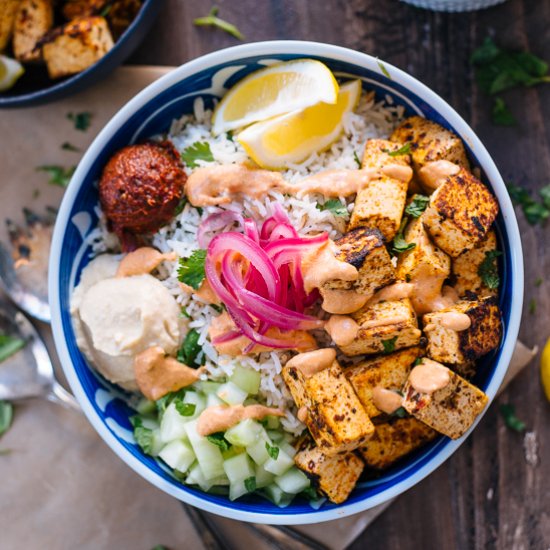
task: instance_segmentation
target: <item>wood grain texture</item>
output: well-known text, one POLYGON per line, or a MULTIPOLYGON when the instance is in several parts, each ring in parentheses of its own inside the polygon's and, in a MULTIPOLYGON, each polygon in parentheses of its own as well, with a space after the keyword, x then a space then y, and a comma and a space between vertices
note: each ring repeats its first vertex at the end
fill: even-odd
MULTIPOLYGON (((320 2, 301 0, 227 0, 219 2, 220 16, 238 25, 248 41, 275 39, 317 40, 349 47, 375 55, 408 71, 439 93, 472 125, 493 156, 505 180, 526 186, 534 192, 550 181, 550 85, 506 92, 503 96, 520 122, 517 127, 507 128, 493 126, 490 121, 491 101, 476 88, 469 57, 488 34, 507 47, 527 49, 550 61, 550 0, 512 0, 491 9, 467 14, 443 14, 417 9, 394 0, 327 0, 320 2)), ((545 550, 550 548, 550 406, 544 399, 538 377, 539 356, 510 386, 498 401, 513 403, 519 416, 537 436, 540 460, 536 466, 528 465, 524 457, 523 436, 506 430, 495 405, 490 409, 474 433, 450 459, 434 473, 397 500, 357 541, 351 548, 406 550, 431 549, 512 549, 545 550)), ((166 0, 163 10, 151 33, 130 61, 142 64, 177 65, 202 54, 240 43, 221 31, 193 27, 192 20, 209 12, 209 3, 185 0, 166 0)), ((550 332, 550 226, 532 228, 518 212, 525 262, 525 305, 535 298, 538 308, 534 315, 524 310, 521 337, 526 344, 542 346, 550 332), (545 280, 538 288, 534 283, 539 276, 545 280)))

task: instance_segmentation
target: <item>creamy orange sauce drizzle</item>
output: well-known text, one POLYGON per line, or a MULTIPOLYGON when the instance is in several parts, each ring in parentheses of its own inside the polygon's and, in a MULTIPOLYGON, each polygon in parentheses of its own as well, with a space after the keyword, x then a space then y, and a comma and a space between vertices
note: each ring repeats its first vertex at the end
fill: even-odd
POLYGON ((372 391, 373 402, 376 408, 387 414, 391 414, 393 413, 402 406, 403 397, 395 392, 379 386, 376 386, 372 391))
POLYGON ((429 162, 421 168, 418 173, 422 183, 429 191, 433 191, 443 184, 447 177, 457 174, 460 170, 460 166, 446 160, 439 160, 437 161, 429 162))
POLYGON ((210 285, 206 277, 202 282, 199 288, 193 293, 198 297, 204 301, 210 304, 221 304, 221 301, 217 295, 213 290, 210 285))
POLYGON ((417 391, 421 393, 430 394, 447 386, 450 382, 450 373, 449 369, 438 363, 429 359, 424 358, 421 363, 413 368, 409 376, 409 381, 412 387, 417 391))
POLYGON ((424 331, 427 332, 435 329, 438 324, 443 327, 457 332, 467 330, 471 325, 471 319, 467 314, 454 311, 447 311, 434 314, 429 324, 425 326, 424 331))
POLYGON ((357 336, 359 330, 359 326, 353 318, 345 315, 332 315, 326 324, 325 327, 326 332, 330 335, 335 344, 341 346, 345 346, 351 344, 357 336))
POLYGON ((118 267, 116 274, 117 278, 148 274, 158 267, 163 261, 176 261, 176 255, 174 252, 162 253, 155 249, 150 247, 141 247, 127 254, 121 261, 118 267))
POLYGON ((181 363, 172 357, 166 356, 164 350, 158 346, 154 346, 138 354, 134 359, 134 370, 138 387, 147 399, 156 400, 169 393, 191 385, 199 379, 204 369, 202 367, 198 369, 193 369, 181 363))
POLYGON ((376 292, 368 302, 368 306, 372 306, 385 301, 397 301, 411 296, 414 291, 415 285, 411 283, 398 282, 387 286, 376 292))
POLYGON ((332 348, 325 348, 296 355, 286 363, 286 367, 296 368, 301 371, 306 378, 311 376, 331 366, 334 362, 336 358, 336 351, 332 348))
POLYGON ((409 317, 402 315, 397 315, 392 317, 393 316, 383 318, 367 320, 361 324, 361 328, 364 329, 386 326, 391 325, 396 325, 408 321, 409 317))
POLYGON ((228 406, 212 406, 205 409, 200 415, 197 422, 197 433, 202 436, 206 436, 218 432, 222 432, 242 421, 246 419, 251 419, 260 420, 270 415, 280 417, 285 416, 284 412, 280 409, 267 407, 262 405, 254 404, 247 406, 240 405, 228 406))
POLYGON ((321 289, 320 293, 323 299, 322 308, 328 313, 345 315, 359 310, 367 303, 369 296, 367 295, 360 294, 353 290, 325 289, 321 289))
POLYGON ((305 423, 306 423, 308 416, 308 411, 306 406, 303 406, 298 409, 297 413, 297 417, 300 422, 305 423))

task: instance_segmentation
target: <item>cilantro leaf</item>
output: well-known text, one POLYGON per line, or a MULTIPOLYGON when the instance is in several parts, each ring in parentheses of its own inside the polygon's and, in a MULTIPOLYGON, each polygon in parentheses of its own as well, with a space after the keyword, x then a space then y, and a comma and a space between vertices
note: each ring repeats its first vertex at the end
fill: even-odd
POLYGON ((500 50, 493 41, 490 37, 486 37, 482 45, 476 49, 473 53, 471 57, 471 62, 474 64, 486 64, 492 61, 497 57, 500 52, 500 50))
POLYGON ((413 367, 416 366, 420 365, 422 363, 422 359, 421 357, 417 357, 414 361, 413 363, 413 367))
POLYGON ((13 408, 12 404, 6 401, 0 400, 0 435, 4 434, 8 430, 11 425, 13 416, 13 408))
POLYGON ((184 195, 176 207, 174 211, 174 216, 176 216, 180 214, 184 209, 188 201, 187 197, 184 195))
POLYGON ((90 127, 91 123, 92 113, 90 112, 82 112, 76 113, 70 112, 67 114, 67 118, 72 121, 76 130, 82 131, 86 131, 90 127))
POLYGON ((197 161, 201 160, 208 162, 213 162, 214 160, 213 154, 212 154, 209 143, 205 142, 195 142, 190 146, 183 150, 181 154, 181 158, 184 163, 191 168, 195 168, 198 166, 197 161))
POLYGON ((530 195, 529 191, 522 187, 514 184, 508 184, 508 189, 511 199, 515 204, 520 205, 529 224, 534 225, 542 223, 550 217, 550 185, 547 185, 538 191, 542 202, 539 202, 530 195))
POLYGON ((142 449, 144 453, 151 455, 153 451, 154 438, 152 430, 143 426, 141 417, 137 416, 130 417, 130 421, 134 428, 134 433, 133 431, 134 438, 138 446, 142 449))
POLYGON ((197 18, 192 22, 196 26, 211 26, 220 29, 234 37, 240 40, 244 40, 244 36, 239 30, 236 26, 218 17, 217 16, 219 9, 217 6, 213 6, 208 15, 203 17, 197 18))
POLYGON ((349 213, 346 205, 342 203, 339 199, 329 199, 323 204, 317 204, 317 208, 322 211, 329 211, 336 217, 340 217, 349 218, 349 213))
POLYGON ((279 455, 279 447, 270 445, 269 442, 266 442, 265 446, 269 456, 274 460, 278 460, 277 459, 279 455))
POLYGON ((202 249, 194 250, 190 257, 179 259, 178 278, 180 282, 188 285, 197 291, 205 277, 205 268, 206 250, 202 249))
POLYGON ((177 360, 186 365, 191 367, 199 365, 196 361, 198 355, 201 350, 201 347, 198 342, 200 335, 195 329, 191 329, 187 334, 177 353, 177 360))
POLYGON ((353 152, 354 159, 359 169, 360 168, 362 167, 362 163, 356 151, 353 152))
POLYGON ((483 282, 489 289, 494 290, 499 288, 500 280, 498 270, 497 258, 502 255, 502 252, 495 250, 490 250, 485 253, 485 258, 479 266, 478 273, 483 282))
POLYGON ((523 432, 526 428, 526 424, 517 417, 515 413, 515 407, 511 404, 500 404, 500 411, 506 425, 510 429, 519 432, 523 432))
POLYGON ((80 152, 81 150, 77 147, 73 145, 69 142, 64 142, 61 147, 64 150, 74 152, 80 152))
POLYGON ((192 318, 191 316, 185 307, 181 307, 180 316, 183 318, 191 319, 192 318))
POLYGON ((36 168, 37 171, 43 171, 49 174, 49 179, 48 183, 52 185, 56 185, 65 188, 69 185, 70 180, 77 167, 73 166, 67 168, 57 165, 44 165, 36 168))
POLYGON ((400 407, 394 411, 391 415, 392 416, 399 418, 403 418, 407 416, 408 416, 408 414, 407 410, 403 407, 400 407))
POLYGON ((382 150, 386 153, 391 157, 395 157, 403 155, 409 154, 411 150, 411 144, 412 143, 408 142, 398 149, 394 151, 389 151, 391 150, 386 149, 382 150))
POLYGON ((4 361, 21 349, 26 345, 26 340, 16 337, 15 337, 0 333, 0 363, 4 361))
POLYGON ((412 200, 409 204, 405 209, 405 212, 410 215, 414 218, 418 218, 424 211, 427 207, 429 203, 430 199, 429 197, 421 194, 413 194, 412 200))
POLYGON ((317 500, 319 497, 317 490, 311 485, 305 489, 301 492, 302 495, 309 500, 317 500))
POLYGON ((216 432, 205 437, 208 441, 216 446, 223 452, 229 450, 231 444, 226 440, 224 438, 224 432, 216 432))
POLYGON ((550 184, 545 186, 539 190, 539 194, 542 200, 543 205, 547 208, 550 209, 550 184))
POLYGON ((186 417, 192 416, 196 410, 196 405, 193 403, 186 403, 179 399, 175 399, 174 404, 176 409, 181 416, 186 417))
POLYGON ((395 351, 395 344, 397 340, 397 336, 395 336, 391 338, 386 340, 382 340, 382 344, 384 349, 383 352, 385 354, 389 354, 395 351))
POLYGON ((537 303, 535 299, 534 298, 530 300, 529 305, 529 313, 531 314, 535 314, 537 306, 537 303))
POLYGON ((535 287, 540 287, 543 282, 543 278, 539 277, 535 280, 535 287))
POLYGON ((377 58, 377 63, 379 67, 382 72, 387 78, 392 79, 392 78, 389 72, 383 62, 378 59, 377 58))
POLYGON ((512 126, 518 124, 514 116, 509 110, 507 105, 503 99, 499 97, 496 97, 493 105, 492 114, 492 120, 494 124, 504 126, 512 126))
POLYGON ((414 249, 416 247, 416 243, 407 243, 404 236, 404 230, 408 222, 408 218, 404 217, 396 234, 393 240, 392 245, 392 252, 394 255, 414 249))
POLYGON ((256 490, 256 478, 253 476, 244 480, 244 484, 247 491, 248 492, 250 493, 256 490))

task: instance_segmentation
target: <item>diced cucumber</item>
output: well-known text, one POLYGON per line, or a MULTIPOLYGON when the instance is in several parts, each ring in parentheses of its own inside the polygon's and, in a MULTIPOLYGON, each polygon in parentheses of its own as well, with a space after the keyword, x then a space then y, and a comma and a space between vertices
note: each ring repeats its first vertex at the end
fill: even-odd
POLYGON ((278 444, 281 450, 282 450, 292 458, 296 455, 297 451, 293 446, 283 439, 278 444))
POLYGON ((284 435, 281 431, 273 430, 267 430, 267 434, 272 441, 274 442, 278 442, 283 440, 284 439, 284 435))
POLYGON ((222 456, 224 460, 224 461, 232 457, 242 453, 246 452, 245 448, 239 446, 233 445, 232 444, 226 451, 222 451, 222 456))
POLYGON ((328 500, 324 497, 320 497, 319 499, 313 500, 309 500, 309 505, 315 510, 317 510, 328 500))
POLYGON ((160 432, 160 428, 157 427, 152 430, 152 442, 150 452, 150 456, 158 456, 164 445, 164 443, 161 438, 160 432))
POLYGON ((224 436, 227 441, 234 445, 245 447, 254 443, 263 431, 262 426, 257 422, 251 419, 245 419, 227 430, 224 436))
POLYGON ((198 463, 195 463, 191 468, 185 482, 190 485, 197 485, 204 491, 208 491, 212 486, 214 482, 206 480, 206 479, 198 463))
POLYGON ((195 413, 187 419, 192 419, 197 418, 206 407, 206 398, 197 392, 193 391, 187 391, 183 399, 183 403, 190 403, 195 404, 195 413))
POLYGON ((230 484, 229 495, 229 499, 232 501, 249 492, 246 487, 244 480, 240 480, 230 484))
POLYGON ((240 365, 234 367, 233 374, 227 379, 236 385, 248 394, 251 395, 255 395, 259 392, 261 377, 260 372, 240 365))
POLYGON ((172 468, 181 472, 186 472, 195 460, 195 455, 190 445, 180 440, 174 440, 169 443, 160 451, 159 456, 166 464, 172 468))
POLYGON ((266 471, 262 466, 256 465, 255 470, 256 486, 258 489, 266 487, 274 482, 275 478, 274 474, 266 471))
POLYGON ((142 415, 141 420, 141 425, 145 428, 152 430, 159 428, 159 424, 155 419, 148 417, 143 417, 142 415))
POLYGON ((268 415, 264 420, 265 420, 266 429, 271 430, 278 430, 280 427, 280 418, 276 416, 272 415, 268 415))
POLYGON ((280 448, 276 459, 269 457, 267 461, 263 465, 265 470, 279 476, 283 475, 294 463, 293 459, 282 449, 280 448))
POLYGON ((174 403, 171 403, 167 408, 162 418, 160 426, 160 434, 161 440, 165 443, 179 439, 187 439, 187 433, 186 435, 185 425, 190 421, 192 417, 184 417, 178 412, 174 403))
POLYGON ((251 444, 246 447, 246 451, 256 464, 262 465, 270 458, 266 446, 267 442, 271 447, 273 444, 263 428, 258 435, 257 440, 251 444))
POLYGON ((190 443, 197 458, 197 460, 206 480, 208 481, 224 474, 224 470, 223 466, 224 462, 220 449, 215 445, 209 442, 206 438, 199 435, 196 428, 197 419, 186 423, 185 427, 190 443))
POLYGON ((216 395, 226 403, 230 405, 235 405, 242 404, 245 400, 247 396, 247 393, 232 382, 228 382, 221 385, 219 389, 217 390, 216 395))
POLYGON ((225 473, 229 480, 231 485, 235 484, 238 482, 254 476, 255 472, 252 462, 246 453, 243 453, 232 457, 224 461, 223 466, 225 473))
POLYGON ((286 493, 293 494, 297 494, 304 490, 310 486, 310 481, 306 475, 302 471, 295 467, 292 467, 282 475, 275 478, 275 483, 286 493))
POLYGON ((294 495, 290 495, 283 492, 281 488, 277 485, 273 483, 274 484, 269 485, 264 489, 266 497, 275 504, 280 507, 285 507, 289 505, 292 500, 294 495))
POLYGON ((216 393, 221 385, 221 383, 205 380, 207 381, 200 381, 196 383, 195 384, 196 387, 205 394, 207 395, 216 393))
POLYGON ((145 398, 141 398, 136 408, 137 412, 142 415, 152 414, 156 412, 156 403, 145 398))
POLYGON ((243 403, 244 406, 248 406, 256 404, 258 404, 258 400, 252 397, 248 397, 243 403))
POLYGON ((206 407, 224 405, 224 403, 215 393, 211 393, 206 395, 206 407))

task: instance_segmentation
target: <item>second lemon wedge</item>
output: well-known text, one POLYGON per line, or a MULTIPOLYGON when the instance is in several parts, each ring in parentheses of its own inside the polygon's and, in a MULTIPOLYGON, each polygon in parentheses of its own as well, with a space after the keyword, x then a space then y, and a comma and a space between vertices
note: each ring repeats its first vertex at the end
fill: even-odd
POLYGON ((354 109, 360 97, 361 91, 361 83, 358 79, 341 85, 336 104, 319 103, 303 110, 276 117, 266 121, 256 123, 242 131, 237 138, 248 154, 260 167, 273 169, 283 169, 294 163, 300 163, 313 153, 321 151, 331 145, 342 133, 344 115, 354 109))

